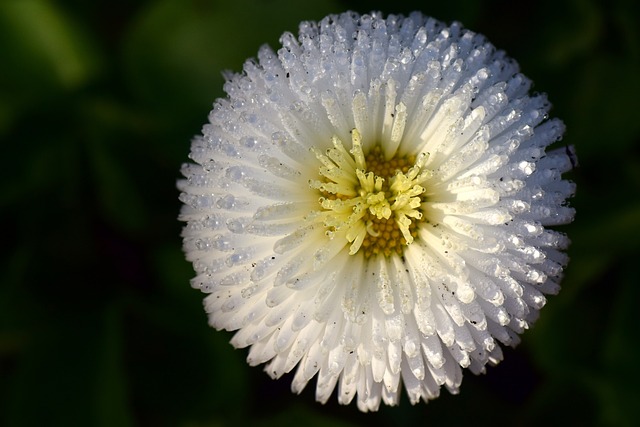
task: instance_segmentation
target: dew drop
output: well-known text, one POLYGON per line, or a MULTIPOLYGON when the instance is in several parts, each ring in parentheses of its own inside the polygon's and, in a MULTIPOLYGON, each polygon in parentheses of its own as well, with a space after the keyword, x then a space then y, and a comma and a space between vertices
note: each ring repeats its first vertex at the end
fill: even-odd
POLYGON ((205 251, 209 250, 211 248, 211 244, 209 240, 210 239, 198 239, 195 241, 195 245, 198 250, 205 251))
POLYGON ((229 312, 235 310, 236 306, 236 303, 234 299, 233 298, 229 298, 221 307, 222 312, 229 312))
POLYGON ((252 149, 258 145, 258 140, 254 137, 244 137, 243 139, 242 137, 241 144, 244 146, 250 149, 252 149))
POLYGON ((404 352, 406 353, 407 357, 412 358, 416 356, 419 348, 413 340, 409 340, 405 343, 404 348, 404 352))
POLYGON ((234 208, 236 205, 236 200, 234 196, 230 194, 227 194, 227 195, 220 199, 216 202, 216 206, 221 209, 226 209, 228 210, 234 208))
POLYGON ((526 175, 530 175, 534 172, 535 168, 534 164, 530 162, 523 161, 518 164, 518 169, 526 175))
POLYGON ((254 293, 257 288, 257 285, 253 285, 242 289, 241 291, 241 295, 242 297, 247 299, 251 297, 254 293))
POLYGON ((238 234, 244 233, 245 229, 245 223, 243 220, 239 219, 231 219, 227 221, 227 228, 232 232, 238 234))
POLYGON ((232 166, 227 169, 226 173, 226 177, 230 179, 235 182, 241 182, 245 175, 241 167, 237 166, 232 166))

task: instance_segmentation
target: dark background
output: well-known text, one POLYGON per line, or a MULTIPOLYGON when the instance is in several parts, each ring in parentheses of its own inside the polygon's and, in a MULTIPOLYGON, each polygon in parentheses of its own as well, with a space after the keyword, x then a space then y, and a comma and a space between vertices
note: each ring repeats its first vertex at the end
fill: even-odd
POLYGON ((82 1, 4 0, 0 2, 0 236, 0 424, 8 426, 260 426, 453 425, 577 425, 630 426, 640 421, 638 334, 640 218, 640 18, 633 0, 511 1, 325 1, 301 2, 241 0, 82 1), (214 99, 223 95, 221 70, 236 70, 266 42, 274 46, 283 30, 296 31, 298 22, 349 9, 407 13, 415 9, 445 21, 459 20, 516 58, 539 91, 547 92, 554 106, 551 114, 564 120, 568 129, 563 143, 575 145, 581 166, 569 176, 578 183, 576 222, 563 229, 572 236, 571 260, 560 295, 551 298, 540 319, 516 350, 507 350, 505 362, 479 378, 467 373, 458 397, 443 390, 440 399, 412 407, 405 398, 399 408, 382 408, 378 414, 360 414, 354 406, 340 407, 334 397, 325 407, 314 402, 314 382, 297 398, 289 392, 290 378, 272 382, 260 369, 245 365, 246 350, 235 350, 227 343, 231 335, 208 328, 201 302, 202 295, 188 286, 193 271, 182 255, 176 181, 180 164, 187 160, 191 136, 199 132, 214 99))

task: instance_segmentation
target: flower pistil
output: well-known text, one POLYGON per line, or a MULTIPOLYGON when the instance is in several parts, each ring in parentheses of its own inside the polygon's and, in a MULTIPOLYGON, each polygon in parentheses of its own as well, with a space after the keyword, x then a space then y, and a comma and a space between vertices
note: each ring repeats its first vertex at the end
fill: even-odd
POLYGON ((417 234, 417 226, 424 216, 422 210, 425 188, 421 185, 432 173, 423 167, 428 157, 426 153, 416 156, 396 156, 387 160, 379 145, 375 145, 365 154, 360 133, 356 128, 351 131, 352 147, 348 152, 340 139, 335 136, 332 141, 334 146, 323 153, 315 148, 311 149, 323 166, 319 169, 320 179, 310 181, 310 187, 320 191, 319 203, 322 208, 318 215, 311 216, 316 220, 321 221, 327 229, 327 236, 334 238, 338 235, 342 235, 350 245, 349 252, 353 256, 362 249, 366 258, 380 254, 389 256, 393 253, 401 254, 404 247, 413 242, 417 234))

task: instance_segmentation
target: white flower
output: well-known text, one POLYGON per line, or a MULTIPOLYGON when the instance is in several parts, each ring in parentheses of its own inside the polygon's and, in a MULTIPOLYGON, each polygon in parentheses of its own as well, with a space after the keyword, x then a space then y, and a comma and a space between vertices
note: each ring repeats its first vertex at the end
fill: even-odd
POLYGON ((243 74, 229 75, 225 88, 228 98, 217 100, 201 135, 193 140, 190 157, 196 163, 184 164, 181 190, 184 248, 197 273, 191 284, 206 293, 205 305, 213 328, 237 331, 231 343, 237 348, 250 347, 248 362, 252 365, 267 363, 266 372, 275 379, 296 368, 292 389, 298 393, 317 375, 316 397, 325 403, 337 385, 338 402, 348 404, 357 395, 357 406, 364 411, 378 409, 381 401, 395 406, 404 386, 412 403, 437 397, 441 386, 457 394, 464 367, 478 374, 502 359, 500 344, 516 345, 519 335, 535 320, 547 294, 555 294, 566 261, 567 236, 545 227, 570 222, 575 212, 564 204, 575 188, 560 175, 572 167, 573 155, 565 148, 545 152, 545 148, 562 137, 563 123, 546 117, 549 105, 544 95, 529 95, 530 81, 519 73, 517 64, 483 38, 455 23, 449 26, 415 12, 408 17, 347 13, 301 24, 299 38, 284 33, 281 49, 260 48, 257 61, 246 61, 243 74))

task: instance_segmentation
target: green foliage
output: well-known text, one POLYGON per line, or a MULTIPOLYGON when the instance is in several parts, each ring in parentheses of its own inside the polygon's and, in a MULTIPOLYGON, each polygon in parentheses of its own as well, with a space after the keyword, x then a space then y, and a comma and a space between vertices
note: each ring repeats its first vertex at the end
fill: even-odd
POLYGON ((640 38, 634 1, 575 0, 564 2, 378 2, 321 0, 298 5, 283 0, 99 2, 30 0, 0 1, 0 135, 4 160, 0 185, 0 210, 4 228, 0 262, 0 424, 10 426, 90 426, 369 425, 493 423, 512 425, 636 425, 640 421, 635 310, 640 299, 636 258, 640 251, 640 127, 637 105, 640 94, 640 38), (555 106, 552 114, 565 120, 568 130, 564 143, 575 145, 582 166, 571 174, 578 185, 576 222, 565 229, 573 240, 570 265, 560 295, 551 298, 534 329, 523 336, 525 342, 483 378, 466 375, 460 396, 444 395, 426 405, 383 408, 378 415, 361 415, 354 407, 315 404, 312 387, 297 398, 289 393, 289 378, 274 382, 244 362, 246 351, 233 350, 227 342, 231 335, 208 328, 199 293, 188 286, 192 271, 180 251, 176 181, 180 164, 186 160, 191 136, 198 133, 214 98, 222 96, 222 70, 241 71, 242 64, 265 42, 275 46, 282 31, 295 31, 299 21, 349 9, 364 12, 374 8, 387 13, 419 10, 444 20, 458 19, 513 55, 555 106))

